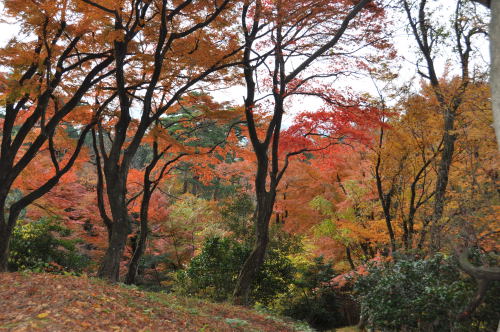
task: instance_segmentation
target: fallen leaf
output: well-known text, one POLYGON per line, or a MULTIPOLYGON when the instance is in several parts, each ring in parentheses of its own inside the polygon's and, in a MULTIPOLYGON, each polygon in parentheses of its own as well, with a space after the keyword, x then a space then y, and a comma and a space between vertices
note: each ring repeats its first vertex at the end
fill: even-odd
POLYGON ((41 313, 37 315, 37 318, 41 319, 45 318, 50 314, 47 312, 43 312, 45 313, 41 313))

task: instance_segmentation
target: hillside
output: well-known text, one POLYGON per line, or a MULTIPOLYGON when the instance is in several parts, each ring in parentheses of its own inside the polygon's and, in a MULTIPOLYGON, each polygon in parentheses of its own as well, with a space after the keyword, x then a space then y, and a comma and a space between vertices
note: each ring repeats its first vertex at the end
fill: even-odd
POLYGON ((301 331, 291 323, 247 309, 226 304, 216 304, 167 294, 144 292, 131 287, 109 284, 103 281, 91 278, 45 274, 19 273, 1 273, 0 281, 0 331, 83 331, 87 330, 98 331, 274 331, 301 331))

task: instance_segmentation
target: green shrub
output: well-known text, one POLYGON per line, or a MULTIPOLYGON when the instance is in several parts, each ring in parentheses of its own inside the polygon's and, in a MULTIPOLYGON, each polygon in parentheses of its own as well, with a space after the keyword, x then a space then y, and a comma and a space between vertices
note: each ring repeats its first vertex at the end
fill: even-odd
POLYGON ((27 270, 53 272, 72 271, 77 272, 81 272, 83 268, 87 266, 90 260, 88 257, 79 253, 75 245, 81 241, 67 238, 72 234, 69 229, 61 225, 54 219, 43 218, 36 221, 26 222, 21 222, 14 228, 10 244, 9 269, 14 271, 19 270, 27 270))
POLYGON ((334 290, 326 284, 334 275, 331 262, 325 262, 323 257, 316 257, 311 263, 297 267, 297 271, 293 282, 290 286, 288 292, 283 296, 274 304, 280 313, 298 320, 302 320, 307 322, 312 327, 319 330, 325 330, 334 328, 339 326, 342 320, 338 311, 338 301, 334 290))
MULTIPOLYGON (((177 283, 174 290, 187 295, 193 295, 217 301, 223 301, 230 298, 235 286, 239 271, 245 260, 251 252, 251 248, 230 238, 211 237, 206 240, 200 254, 192 259, 187 269, 177 273, 177 283)), ((286 291, 293 275, 293 265, 283 252, 276 249, 269 249, 264 265, 257 276, 250 295, 252 302, 258 302, 266 304, 274 298, 278 293, 286 291)))
POLYGON ((487 313, 492 309, 488 301, 477 311, 472 321, 458 323, 456 317, 472 298, 475 287, 474 282, 460 272, 453 258, 437 255, 430 259, 420 260, 413 260, 405 259, 373 266, 369 269, 368 274, 359 278, 355 284, 355 290, 361 306, 362 313, 373 327, 389 331, 488 331, 488 325, 497 323, 498 315, 498 306, 495 314, 487 313))
POLYGON ((238 271, 248 254, 249 250, 233 240, 226 238, 213 237, 206 240, 200 254, 192 259, 187 269, 178 272, 177 277, 178 285, 176 285, 176 290, 187 295, 193 295, 218 301, 223 301, 229 297, 236 281, 238 271))

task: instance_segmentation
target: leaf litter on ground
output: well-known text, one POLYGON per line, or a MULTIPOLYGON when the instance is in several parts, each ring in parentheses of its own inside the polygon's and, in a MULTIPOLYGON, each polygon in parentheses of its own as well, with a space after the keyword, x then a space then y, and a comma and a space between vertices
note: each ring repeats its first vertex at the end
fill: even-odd
POLYGON ((66 331, 227 331, 270 331, 274 332, 297 331, 302 330, 291 321, 271 317, 246 308, 223 303, 217 304, 196 299, 177 296, 170 294, 145 292, 132 287, 110 284, 104 281, 84 276, 80 277, 48 274, 26 273, 0 273, 0 331, 66 331))

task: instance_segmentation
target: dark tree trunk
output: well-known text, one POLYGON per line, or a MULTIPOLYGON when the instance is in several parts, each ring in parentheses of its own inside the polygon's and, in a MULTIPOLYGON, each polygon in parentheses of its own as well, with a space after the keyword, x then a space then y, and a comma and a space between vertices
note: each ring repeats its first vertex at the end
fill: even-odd
POLYGON ((435 193, 434 210, 432 218, 431 231, 431 251, 436 252, 441 248, 441 232, 442 226, 440 225, 440 221, 443 216, 445 201, 445 196, 448 182, 450 167, 452 162, 456 138, 456 134, 451 134, 454 129, 455 114, 455 110, 447 108, 445 111, 444 124, 443 147, 439 164, 437 180, 435 193))
POLYGON ((346 248, 346 257, 349 263, 352 270, 356 270, 354 269, 356 268, 352 258, 351 251, 350 247, 348 245, 346 248))
POLYGON ((269 239, 269 224, 272 214, 275 197, 275 193, 264 192, 259 195, 257 206, 257 219, 255 223, 255 242, 252 251, 246 260, 240 272, 235 290, 233 295, 235 304, 247 305, 248 303, 251 287, 256 275, 263 264, 269 239))
MULTIPOLYGON (((129 263, 128 269, 125 281, 126 284, 135 284, 137 279, 139 264, 140 260, 145 252, 148 234, 148 212, 151 193, 148 184, 144 189, 143 199, 141 205, 140 229, 140 233, 139 238, 137 243, 132 257, 129 263)), ((146 176, 150 177, 149 176, 149 171, 146 176)))
POLYGON ((0 272, 8 272, 9 245, 11 235, 11 231, 10 233, 7 226, 0 225, 0 272))
MULTIPOLYGON (((382 178, 380 173, 381 161, 381 152, 379 151, 377 155, 377 160, 375 168, 375 175, 378 195, 384 214, 384 216, 391 246, 392 252, 396 252, 396 241, 394 231, 392 225, 391 207, 392 205, 392 197, 394 190, 394 181, 391 185, 391 187, 387 193, 384 193, 382 182, 382 178)), ((384 129, 383 126, 380 130, 379 141, 379 149, 381 149, 383 144, 384 129)))
POLYGON ((145 252, 148 232, 147 228, 148 228, 147 224, 141 220, 141 228, 139 238, 135 249, 132 257, 129 263, 128 269, 125 281, 126 284, 135 284, 137 280, 139 265, 140 260, 145 252))
POLYGON ((136 283, 139 265, 140 260, 146 250, 148 234, 148 215, 151 198, 153 193, 156 189, 164 175, 168 173, 169 166, 173 164, 187 154, 185 153, 181 153, 164 163, 155 179, 151 179, 150 177, 157 164, 170 148, 170 146, 168 146, 160 153, 158 143, 155 139, 153 143, 153 156, 152 160, 146 168, 144 173, 143 184, 143 192, 140 213, 140 233, 138 241, 135 246, 133 255, 129 263, 128 270, 125 282, 128 284, 136 283))
POLYGON ((8 231, 8 226, 5 219, 5 205, 7 193, 5 189, 1 192, 0 201, 0 272, 6 272, 8 269, 9 246, 10 238, 11 235, 8 231))
MULTIPOLYGON (((241 27, 244 32, 245 42, 242 62, 246 87, 245 110, 249 136, 257 161, 255 188, 257 203, 255 223, 255 243, 252 251, 241 269, 233 295, 235 303, 242 304, 247 304, 250 290, 256 275, 263 263, 269 239, 269 224, 273 211, 278 185, 288 166, 290 157, 309 151, 307 148, 287 153, 281 167, 279 157, 280 136, 286 96, 290 93, 288 88, 291 83, 318 58, 322 56, 335 46, 348 27, 350 22, 371 0, 362 0, 353 7, 342 22, 334 36, 323 44, 290 72, 286 67, 286 59, 283 51, 286 43, 283 33, 283 27, 285 14, 282 10, 281 2, 277 3, 277 16, 281 18, 276 23, 273 33, 274 52, 269 56, 274 58, 274 69, 272 73, 272 95, 274 103, 273 115, 267 126, 264 137, 260 139, 258 133, 256 120, 254 116, 256 84, 255 80, 256 68, 253 49, 253 44, 257 40, 262 28, 267 26, 261 24, 262 1, 256 0, 254 9, 250 10, 250 2, 245 2, 242 8, 241 27), (251 25, 247 21, 248 11, 253 11, 251 25)), ((258 59, 256 63, 264 63, 263 59, 258 59)))
POLYGON ((109 280, 113 282, 119 281, 120 264, 126 244, 127 238, 131 231, 131 227, 126 202, 126 174, 117 174, 111 170, 105 168, 105 173, 107 185, 107 194, 110 205, 112 217, 113 221, 111 225, 111 234, 109 244, 98 272, 98 276, 109 280))
POLYGON ((98 277, 107 279, 110 281, 115 282, 119 281, 120 264, 125 246, 128 234, 129 234, 127 225, 128 221, 126 222, 116 222, 116 220, 113 224, 113 229, 108 248, 107 249, 101 265, 98 272, 98 277))

